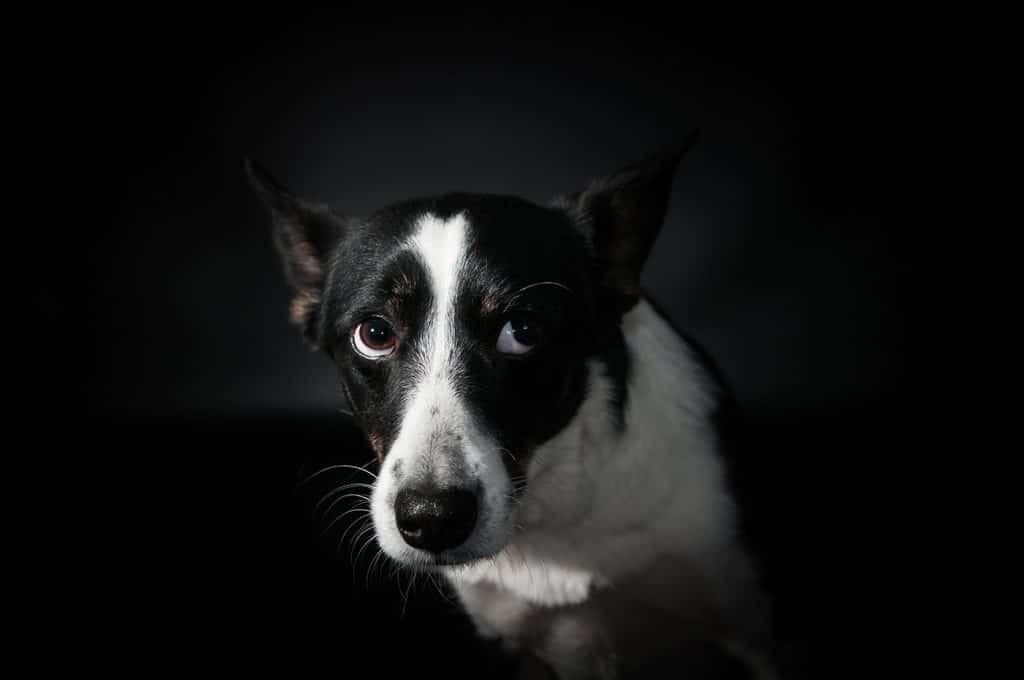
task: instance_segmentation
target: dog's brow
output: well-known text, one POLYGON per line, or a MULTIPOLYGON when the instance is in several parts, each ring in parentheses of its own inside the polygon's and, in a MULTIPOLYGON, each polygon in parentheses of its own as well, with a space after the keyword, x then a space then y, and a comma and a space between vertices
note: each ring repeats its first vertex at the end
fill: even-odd
POLYGON ((571 288, 561 283, 553 281, 539 281, 527 285, 517 290, 510 295, 509 296, 506 306, 510 306, 516 303, 521 296, 526 292, 531 289, 542 286, 553 286, 563 290, 571 295, 575 295, 571 288))
POLYGON ((529 284, 512 293, 513 297, 517 296, 531 288, 544 285, 551 285, 559 287, 573 295, 573 292, 569 287, 561 283, 553 281, 541 281, 529 284))

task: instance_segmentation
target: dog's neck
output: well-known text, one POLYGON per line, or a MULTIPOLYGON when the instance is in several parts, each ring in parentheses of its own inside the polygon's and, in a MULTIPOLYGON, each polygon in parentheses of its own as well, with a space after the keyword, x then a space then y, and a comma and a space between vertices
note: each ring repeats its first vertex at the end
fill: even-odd
POLYGON ((643 300, 623 318, 623 331, 630 361, 621 429, 614 418, 614 386, 601 361, 590 362, 587 396, 567 428, 536 451, 528 469, 528 486, 519 511, 519 530, 514 540, 495 558, 451 570, 450 577, 467 582, 491 581, 537 604, 554 605, 583 601, 592 588, 616 582, 633 571, 641 571, 660 557, 710 558, 730 541, 735 512, 725 488, 724 470, 715 451, 715 441, 709 418, 715 402, 709 378, 679 335, 643 300))

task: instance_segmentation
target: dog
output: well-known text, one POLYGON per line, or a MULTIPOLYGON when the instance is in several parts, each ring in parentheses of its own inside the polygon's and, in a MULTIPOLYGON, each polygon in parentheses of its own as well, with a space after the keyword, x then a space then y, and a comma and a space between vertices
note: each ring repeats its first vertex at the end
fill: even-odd
POLYGON ((399 201, 365 217, 348 216, 293 194, 258 164, 246 158, 247 175, 267 209, 291 296, 290 317, 308 343, 331 358, 356 421, 380 463, 370 502, 375 537, 384 553, 401 566, 444 574, 480 635, 521 656, 523 673, 556 678, 699 677, 741 668, 746 677, 774 677, 771 607, 752 554, 741 538, 739 507, 718 423, 731 397, 715 366, 700 347, 672 325, 641 289, 641 272, 664 221, 677 168, 696 139, 693 134, 684 141, 542 205, 511 195, 456 193, 399 201))

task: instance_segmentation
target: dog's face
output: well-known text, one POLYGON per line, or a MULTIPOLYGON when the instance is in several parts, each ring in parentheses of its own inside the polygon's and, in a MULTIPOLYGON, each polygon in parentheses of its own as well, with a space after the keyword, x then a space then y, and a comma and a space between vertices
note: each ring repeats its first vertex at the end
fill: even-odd
POLYGON ((382 465, 370 500, 376 536, 385 553, 404 564, 422 566, 464 563, 499 553, 512 537, 518 497, 525 493, 530 455, 569 424, 587 391, 587 362, 603 361, 607 370, 622 381, 626 365, 619 319, 638 299, 640 270, 664 218, 673 172, 688 145, 632 166, 546 207, 508 196, 457 194, 398 203, 364 218, 345 217, 291 195, 260 168, 249 164, 250 176, 271 212, 275 237, 293 295, 291 316, 310 342, 332 358, 355 417, 382 465))

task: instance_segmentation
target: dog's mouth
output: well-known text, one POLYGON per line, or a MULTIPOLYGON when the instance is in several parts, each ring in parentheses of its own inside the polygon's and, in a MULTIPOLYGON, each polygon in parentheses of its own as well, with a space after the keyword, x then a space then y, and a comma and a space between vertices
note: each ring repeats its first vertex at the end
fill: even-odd
POLYGON ((427 558, 429 561, 425 563, 431 567, 467 567, 494 556, 493 554, 480 554, 476 555, 472 554, 467 554, 463 555, 432 555, 427 558))

